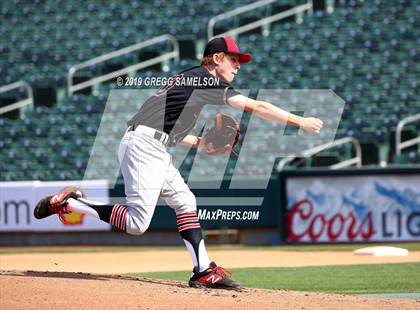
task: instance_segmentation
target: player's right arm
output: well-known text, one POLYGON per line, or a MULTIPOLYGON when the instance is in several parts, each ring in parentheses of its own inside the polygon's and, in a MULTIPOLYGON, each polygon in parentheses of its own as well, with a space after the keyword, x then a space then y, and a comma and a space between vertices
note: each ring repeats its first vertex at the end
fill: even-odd
POLYGON ((275 106, 271 103, 259 100, 255 100, 239 94, 227 98, 227 103, 231 106, 238 109, 253 113, 262 118, 269 121, 272 121, 283 124, 290 124, 303 129, 307 132, 314 133, 319 133, 323 125, 322 120, 312 117, 303 117, 293 114, 275 106))

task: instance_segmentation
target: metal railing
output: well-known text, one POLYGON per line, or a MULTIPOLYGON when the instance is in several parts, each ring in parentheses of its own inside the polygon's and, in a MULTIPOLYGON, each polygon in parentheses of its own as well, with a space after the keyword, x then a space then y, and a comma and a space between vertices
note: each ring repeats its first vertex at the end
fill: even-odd
POLYGON ((108 53, 75 65, 70 68, 67 76, 68 84, 68 94, 71 95, 77 91, 108 80, 112 79, 130 72, 142 69, 165 61, 174 58, 177 63, 179 60, 179 44, 175 37, 166 33, 165 35, 158 36, 142 42, 108 53), (164 41, 170 41, 173 46, 173 51, 161 55, 138 63, 88 80, 75 85, 73 83, 73 78, 76 71, 84 68, 93 66, 119 56, 127 54, 164 41))
POLYGON ((22 87, 26 89, 28 97, 28 98, 8 105, 0 108, 0 115, 4 114, 17 109, 21 109, 22 107, 29 106, 33 109, 34 104, 34 100, 32 87, 26 82, 24 81, 19 81, 3 86, 0 87, 0 93, 4 93, 10 91, 14 89, 17 89, 22 87))
POLYGON ((401 142, 402 137, 402 133, 403 127, 410 123, 415 122, 420 120, 420 114, 416 114, 416 115, 409 116, 403 119, 399 122, 397 126, 395 135, 396 135, 395 145, 396 149, 396 155, 401 155, 401 151, 404 149, 409 147, 420 143, 420 136, 401 142))
MULTIPOLYGON (((227 35, 234 36, 272 23, 288 17, 293 16, 306 11, 312 11, 313 7, 313 3, 312 0, 309 0, 306 4, 300 5, 293 8, 259 20, 239 27, 225 32, 217 35, 218 36, 223 36, 227 35)), ((214 29, 216 22, 239 15, 240 14, 251 11, 257 8, 264 6, 269 5, 277 0, 262 0, 257 2, 247 5, 241 7, 218 15, 210 19, 208 23, 207 32, 208 40, 211 40, 214 36, 214 29)))
POLYGON ((356 156, 352 158, 345 160, 329 166, 330 169, 338 169, 355 165, 358 167, 362 167, 362 154, 361 147, 359 141, 354 138, 350 137, 345 137, 335 141, 318 146, 304 151, 302 153, 300 156, 296 155, 289 157, 285 158, 278 163, 277 167, 277 171, 283 170, 288 163, 292 162, 295 158, 299 157, 303 157, 306 159, 315 155, 322 151, 341 145, 349 143, 353 144, 355 148, 356 152, 356 156))

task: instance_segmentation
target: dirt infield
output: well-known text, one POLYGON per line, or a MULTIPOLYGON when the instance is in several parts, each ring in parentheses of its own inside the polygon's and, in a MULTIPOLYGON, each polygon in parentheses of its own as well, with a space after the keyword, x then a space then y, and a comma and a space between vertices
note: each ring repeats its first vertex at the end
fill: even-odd
MULTIPOLYGON (((186 251, 141 251, 137 252, 14 254, 0 255, 0 305, 0 309, 100 309, 104 308, 151 309, 218 309, 222 307, 229 309, 353 309, 418 309, 419 303, 414 300, 372 298, 344 295, 297 292, 281 290, 247 289, 235 291, 192 289, 184 282, 140 278, 115 275, 131 272, 182 270, 190 270, 190 259, 186 251)), ((408 257, 383 257, 357 256, 350 252, 343 251, 335 252, 291 252, 262 250, 252 251, 229 250, 210 252, 212 258, 228 268, 251 267, 302 266, 413 262, 420 262, 420 252, 412 250, 408 257)))
POLYGON ((414 300, 406 300, 378 298, 369 298, 344 295, 297 292, 281 290, 247 289, 240 291, 233 291, 202 289, 190 289, 185 282, 157 280, 131 277, 106 276, 102 275, 74 273, 28 272, 2 272, 0 278, 1 297, 0 309, 127 309, 218 309, 222 308, 231 309, 376 309, 418 309, 418 303, 414 300))

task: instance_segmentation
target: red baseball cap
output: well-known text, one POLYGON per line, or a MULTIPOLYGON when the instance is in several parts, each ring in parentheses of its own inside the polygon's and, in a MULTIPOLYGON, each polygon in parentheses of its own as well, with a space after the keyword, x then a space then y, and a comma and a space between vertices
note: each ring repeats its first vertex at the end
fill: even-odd
POLYGON ((222 52, 239 55, 239 63, 245 63, 250 62, 253 56, 249 53, 241 53, 235 41, 230 37, 226 36, 224 37, 218 37, 213 39, 208 42, 205 48, 204 52, 203 57, 216 53, 222 52))

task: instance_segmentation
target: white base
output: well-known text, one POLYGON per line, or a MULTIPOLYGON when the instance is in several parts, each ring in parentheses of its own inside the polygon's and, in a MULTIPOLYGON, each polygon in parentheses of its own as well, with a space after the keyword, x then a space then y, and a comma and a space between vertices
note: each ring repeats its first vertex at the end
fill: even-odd
POLYGON ((367 255, 380 256, 378 257, 385 256, 408 256, 408 250, 406 249, 394 247, 386 246, 376 246, 374 247, 368 247, 359 249, 354 251, 354 254, 359 255, 367 255))

